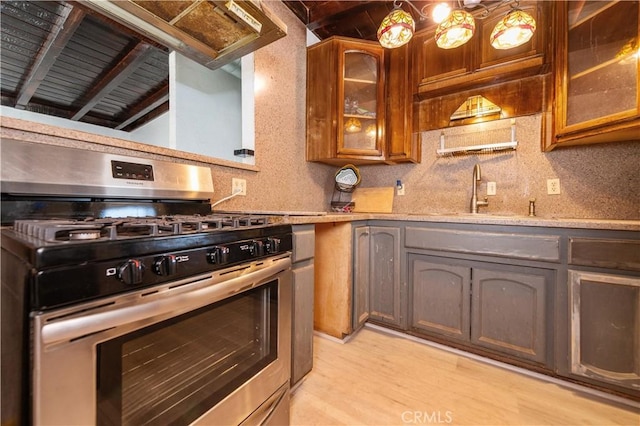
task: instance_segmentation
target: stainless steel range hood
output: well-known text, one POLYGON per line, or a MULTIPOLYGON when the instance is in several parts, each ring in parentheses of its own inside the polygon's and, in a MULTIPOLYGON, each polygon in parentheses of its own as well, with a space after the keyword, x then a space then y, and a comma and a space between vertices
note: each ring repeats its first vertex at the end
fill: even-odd
POLYGON ((286 25, 266 8, 262 1, 248 1, 232 0, 224 1, 202 0, 159 1, 137 0, 88 0, 83 4, 171 49, 175 50, 195 61, 211 69, 215 69, 256 50, 286 35, 286 25))

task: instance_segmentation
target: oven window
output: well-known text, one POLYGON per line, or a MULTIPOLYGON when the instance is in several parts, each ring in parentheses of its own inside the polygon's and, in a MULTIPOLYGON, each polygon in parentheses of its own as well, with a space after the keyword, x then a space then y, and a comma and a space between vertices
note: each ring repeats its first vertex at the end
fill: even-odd
POLYGON ((195 420, 277 358, 277 300, 278 282, 275 280, 260 287, 98 345, 97 352, 97 425, 187 424, 195 420))

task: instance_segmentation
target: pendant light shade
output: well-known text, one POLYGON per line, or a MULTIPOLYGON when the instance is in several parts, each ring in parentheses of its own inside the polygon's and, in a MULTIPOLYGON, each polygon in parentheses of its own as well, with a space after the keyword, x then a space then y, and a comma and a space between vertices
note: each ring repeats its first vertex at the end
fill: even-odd
POLYGON ((382 21, 377 32, 378 39, 381 45, 386 48, 397 48, 409 42, 415 31, 415 22, 411 15, 398 7, 392 10, 382 21))
POLYGON ((467 42, 473 35, 475 31, 475 20, 471 14, 463 10, 453 10, 446 19, 439 24, 436 30, 435 37, 437 46, 444 49, 450 49, 458 47, 467 42))
POLYGON ((536 23, 533 17, 524 11, 517 9, 512 9, 495 27, 490 36, 490 43, 494 48, 503 50, 512 48, 523 44, 530 40, 536 29, 536 23))

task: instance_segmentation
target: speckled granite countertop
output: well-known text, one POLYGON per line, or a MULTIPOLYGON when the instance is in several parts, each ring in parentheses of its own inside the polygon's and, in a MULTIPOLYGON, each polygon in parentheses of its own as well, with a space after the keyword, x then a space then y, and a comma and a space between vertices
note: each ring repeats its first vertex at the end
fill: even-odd
POLYGON ((640 220, 579 219, 571 218, 550 218, 509 215, 474 214, 467 213, 457 214, 417 214, 395 213, 389 214, 367 213, 341 214, 332 213, 320 214, 289 212, 281 212, 277 219, 285 223, 300 224, 358 221, 363 220, 391 220, 404 221, 458 223, 500 225, 525 226, 559 228, 599 229, 610 230, 640 231, 640 220))

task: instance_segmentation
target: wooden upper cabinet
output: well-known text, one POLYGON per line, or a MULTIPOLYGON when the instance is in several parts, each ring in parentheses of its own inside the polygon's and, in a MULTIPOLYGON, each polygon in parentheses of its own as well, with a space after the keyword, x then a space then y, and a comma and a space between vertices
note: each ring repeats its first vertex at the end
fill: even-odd
POLYGON ((421 100, 522 78, 546 72, 545 64, 550 60, 545 54, 549 42, 548 33, 549 2, 541 1, 522 1, 519 6, 536 20, 537 29, 532 38, 525 44, 508 50, 499 50, 492 47, 489 41, 490 35, 497 22, 503 18, 511 8, 508 4, 493 11, 487 18, 482 19, 474 12, 476 27, 474 36, 466 43, 454 49, 442 49, 437 46, 435 40, 436 25, 416 33, 412 42, 414 68, 413 91, 421 100))
POLYGON ((386 94, 386 130, 385 134, 387 147, 386 158, 387 163, 413 162, 418 164, 421 160, 421 140, 418 136, 417 131, 413 126, 413 117, 412 60, 410 43, 398 48, 386 50, 387 73, 386 78, 387 87, 386 94))
POLYGON ((411 148, 411 132, 405 123, 411 123, 411 117, 404 117, 406 111, 411 111, 411 94, 408 79, 408 55, 398 56, 398 65, 393 67, 393 81, 402 87, 388 97, 386 51, 376 42, 357 40, 340 37, 333 37, 307 48, 307 160, 322 162, 335 165, 379 163, 401 161, 413 161, 413 156, 405 150, 405 146, 411 148), (388 124, 391 136, 387 135, 388 124), (388 157, 389 148, 392 154, 388 157))
POLYGON ((556 37, 556 53, 553 118, 552 131, 544 142, 544 149, 549 150, 559 146, 617 141, 640 140, 640 80, 638 51, 640 47, 640 1, 594 1, 574 2, 557 2, 555 19, 556 37))

